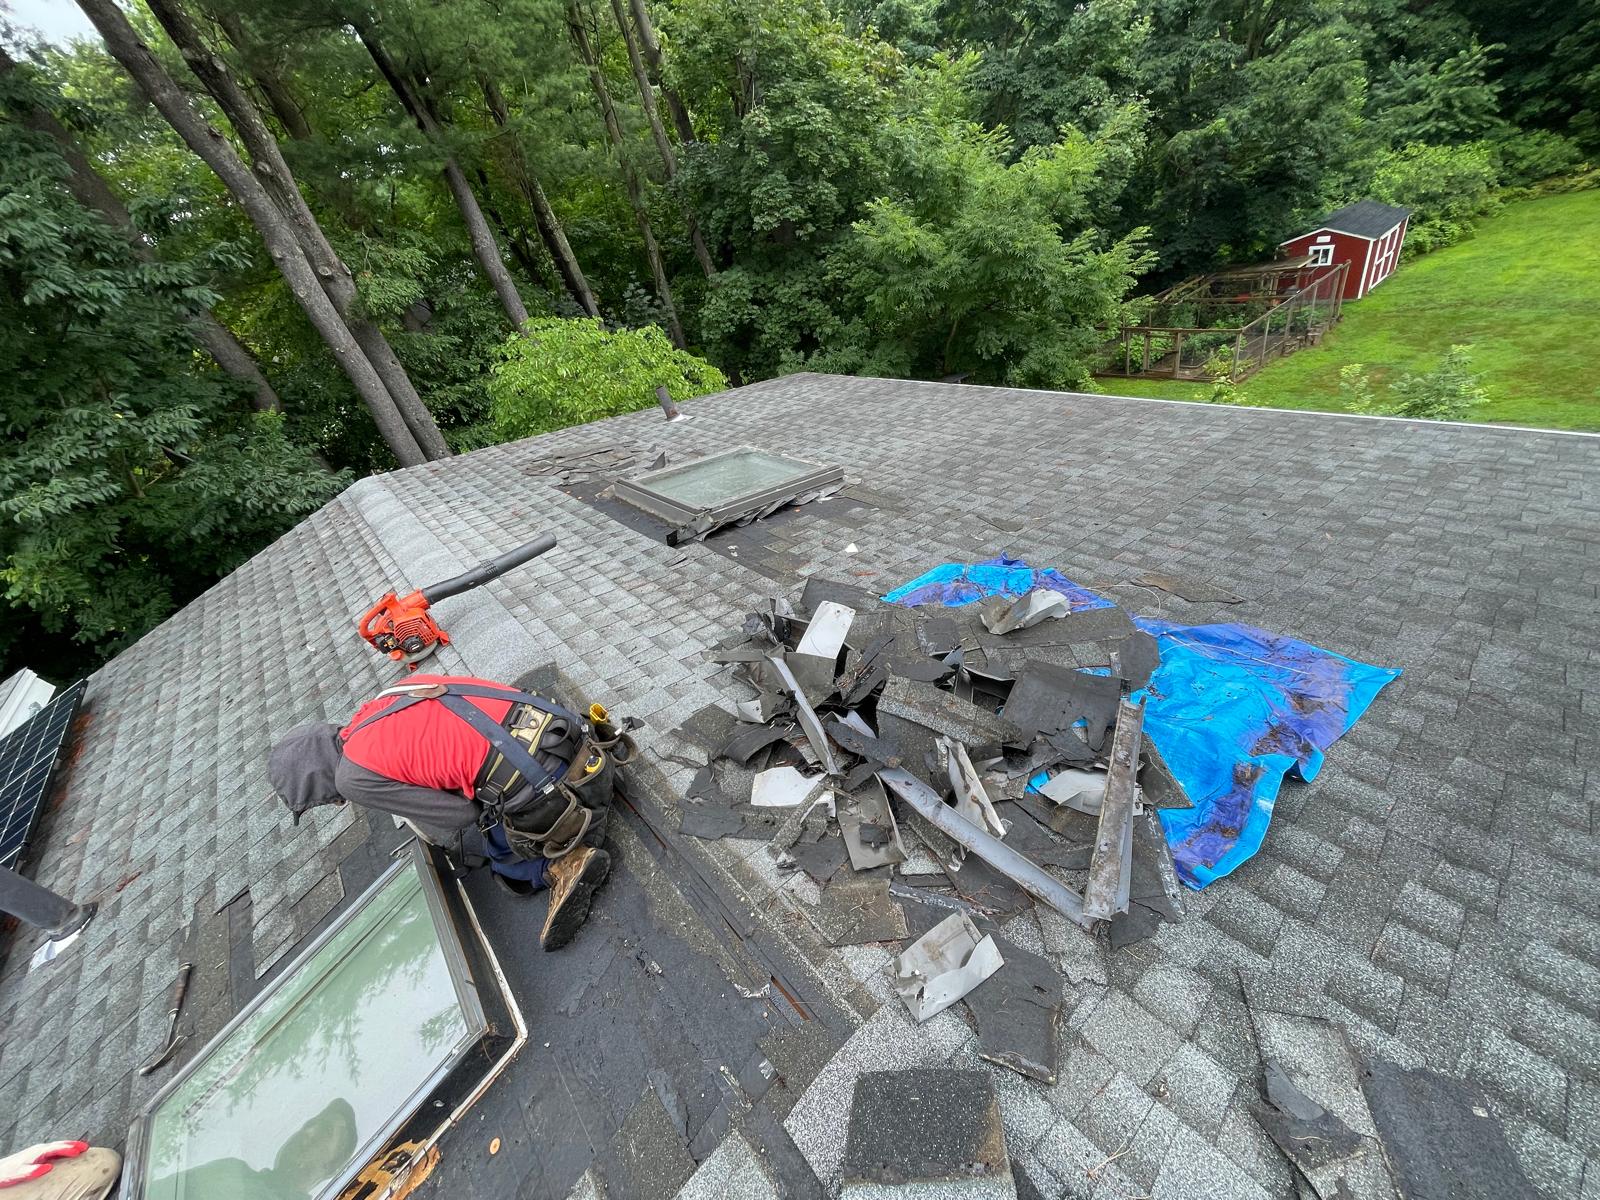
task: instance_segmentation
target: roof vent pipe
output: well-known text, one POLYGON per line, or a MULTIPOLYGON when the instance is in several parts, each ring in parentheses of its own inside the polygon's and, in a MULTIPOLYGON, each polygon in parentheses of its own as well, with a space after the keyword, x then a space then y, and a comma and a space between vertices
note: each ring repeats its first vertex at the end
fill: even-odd
POLYGON ((683 413, 669 395, 665 386, 656 386, 655 391, 656 397, 668 421, 691 419, 692 415, 683 413))

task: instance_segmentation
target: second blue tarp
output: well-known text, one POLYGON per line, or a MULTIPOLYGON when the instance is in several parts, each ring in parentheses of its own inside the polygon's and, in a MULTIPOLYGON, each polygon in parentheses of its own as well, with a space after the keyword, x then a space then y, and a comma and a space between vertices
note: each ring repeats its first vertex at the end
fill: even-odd
MULTIPOLYGON (((1306 781, 1317 775, 1326 749, 1353 726, 1379 692, 1401 672, 1359 662, 1292 638, 1235 623, 1194 626, 1138 617, 1135 623, 1158 640, 1162 659, 1146 690, 1145 729, 1194 804, 1193 809, 1160 811, 1179 874, 1191 887, 1201 888, 1236 869, 1260 849, 1283 778, 1291 773, 1306 781)), ((979 564, 946 564, 887 594, 884 599, 906 605, 962 606, 990 594, 1020 595, 1037 585, 1068 594, 1074 611, 1112 604, 1054 571, 1038 571, 1017 560, 1001 559, 979 564), (1023 586, 1025 578, 1049 580, 1023 586)))

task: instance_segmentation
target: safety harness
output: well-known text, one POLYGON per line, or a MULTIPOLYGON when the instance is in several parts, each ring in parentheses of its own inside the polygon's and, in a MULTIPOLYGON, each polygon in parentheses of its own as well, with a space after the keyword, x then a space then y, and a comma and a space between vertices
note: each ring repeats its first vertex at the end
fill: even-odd
MULTIPOLYGON (((400 697, 351 729, 345 740, 377 721, 425 701, 436 701, 488 740, 491 748, 475 784, 474 794, 480 806, 479 823, 482 830, 501 824, 511 848, 524 858, 559 858, 575 849, 589 830, 597 809, 581 802, 596 779, 609 777, 606 750, 617 745, 624 736, 600 737, 592 723, 551 700, 513 688, 454 683, 392 686, 378 695, 400 697), (471 697, 512 701, 505 722, 497 722, 471 701, 471 697)), ((604 709, 591 709, 604 722, 604 709)), ((599 796, 600 807, 610 798, 599 796)))

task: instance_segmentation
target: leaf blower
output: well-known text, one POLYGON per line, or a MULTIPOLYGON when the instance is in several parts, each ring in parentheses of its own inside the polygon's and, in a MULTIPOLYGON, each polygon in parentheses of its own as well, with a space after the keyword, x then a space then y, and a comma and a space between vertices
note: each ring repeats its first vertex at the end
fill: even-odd
POLYGON ((415 671, 417 663, 434 653, 439 644, 450 644, 450 637, 428 614, 432 604, 480 586, 553 549, 558 542, 553 534, 545 535, 480 564, 459 576, 414 591, 402 597, 392 590, 381 598, 361 619, 358 626, 360 636, 381 652, 415 671))

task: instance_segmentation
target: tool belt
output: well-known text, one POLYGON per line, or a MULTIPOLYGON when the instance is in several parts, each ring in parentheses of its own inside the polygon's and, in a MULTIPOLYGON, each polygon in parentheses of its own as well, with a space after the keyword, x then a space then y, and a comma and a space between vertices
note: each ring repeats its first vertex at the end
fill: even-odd
POLYGON ((545 788, 533 787, 523 766, 500 746, 493 744, 477 777, 474 793, 486 818, 497 812, 512 850, 523 858, 558 858, 578 847, 610 800, 611 763, 604 751, 596 748, 585 726, 574 727, 568 717, 525 703, 514 703, 501 724, 508 734, 543 768, 554 777, 545 788))
POLYGON ((511 850, 523 858, 558 858, 581 846, 588 834, 602 832, 595 820, 609 809, 614 781, 614 766, 632 756, 632 738, 612 727, 604 707, 592 704, 587 720, 551 700, 515 689, 465 684, 430 684, 390 688, 386 693, 402 697, 350 732, 420 701, 436 700, 487 738, 491 747, 473 785, 482 830, 501 824, 511 850), (511 708, 499 724, 466 698, 472 696, 512 700, 511 708))

